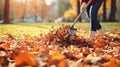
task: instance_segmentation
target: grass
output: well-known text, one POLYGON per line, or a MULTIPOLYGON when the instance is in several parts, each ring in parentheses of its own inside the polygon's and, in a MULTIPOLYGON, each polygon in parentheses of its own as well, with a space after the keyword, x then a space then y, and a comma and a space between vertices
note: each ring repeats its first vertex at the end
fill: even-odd
MULTIPOLYGON (((59 27, 63 24, 67 25, 72 23, 51 23, 53 22, 49 23, 45 22, 47 23, 31 23, 25 22, 27 23, 21 23, 7 24, 0 24, 0 36, 4 36, 6 33, 9 33, 18 37, 20 37, 24 35, 24 34, 35 35, 39 35, 40 33, 44 33, 45 34, 50 31, 52 25, 53 26, 54 26, 55 29, 59 27)), ((109 22, 105 23, 101 23, 103 27, 106 31, 110 31, 111 29, 116 28, 117 28, 119 32, 120 30, 120 23, 118 22, 114 22, 112 23, 109 22)), ((74 26, 77 28, 80 28, 77 30, 81 29, 87 31, 89 31, 89 23, 78 23, 74 26)))

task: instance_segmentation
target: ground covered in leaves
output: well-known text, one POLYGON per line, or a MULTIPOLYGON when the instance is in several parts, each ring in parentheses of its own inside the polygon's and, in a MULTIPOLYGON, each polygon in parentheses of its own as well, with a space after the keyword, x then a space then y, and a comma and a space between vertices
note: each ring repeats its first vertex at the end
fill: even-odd
POLYGON ((103 38, 102 38, 98 35, 96 35, 96 38, 92 40, 89 39, 81 36, 76 35, 76 34, 72 36, 69 36, 69 32, 70 26, 68 25, 63 25, 63 26, 59 28, 56 30, 51 30, 49 33, 45 34, 41 34, 38 36, 34 36, 26 35, 22 38, 18 38, 10 34, 6 34, 6 36, 0 37, 0 67, 120 67, 120 33, 115 32, 118 30, 114 29, 105 34, 103 38))

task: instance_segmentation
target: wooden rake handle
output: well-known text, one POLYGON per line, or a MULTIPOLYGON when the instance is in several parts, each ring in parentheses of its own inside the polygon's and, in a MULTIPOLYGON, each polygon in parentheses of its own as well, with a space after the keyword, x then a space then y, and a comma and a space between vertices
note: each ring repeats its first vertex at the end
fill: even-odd
POLYGON ((72 25, 71 26, 71 27, 75 27, 74 26, 80 17, 82 16, 83 12, 80 12, 79 14, 75 19, 72 25))

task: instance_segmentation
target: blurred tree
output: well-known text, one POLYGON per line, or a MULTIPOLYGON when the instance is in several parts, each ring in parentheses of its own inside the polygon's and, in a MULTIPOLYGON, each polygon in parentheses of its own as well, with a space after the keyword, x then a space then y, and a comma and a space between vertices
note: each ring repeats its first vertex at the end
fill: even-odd
POLYGON ((9 16, 9 0, 5 0, 4 9, 4 22, 2 23, 9 24, 10 23, 9 16))
POLYGON ((4 10, 3 11, 4 5, 4 0, 0 0, 0 20, 4 19, 3 18, 3 14, 4 10))
POLYGON ((81 13, 80 12, 80 0, 77 0, 77 14, 81 13))
POLYGON ((71 6, 69 9, 64 12, 64 17, 65 17, 71 21, 75 20, 74 19, 78 14, 78 12, 76 11, 78 11, 80 7, 79 7, 77 2, 79 1, 77 0, 69 0, 69 2, 71 6))
POLYGON ((111 0, 103 0, 103 3, 99 10, 98 15, 99 19, 101 19, 103 21, 108 21, 108 17, 110 10, 111 0))
POLYGON ((46 17, 48 17, 50 9, 54 6, 53 4, 49 5, 46 5, 45 0, 23 0, 25 1, 17 0, 11 0, 10 3, 11 8, 10 9, 10 18, 13 19, 13 18, 18 19, 16 18, 20 19, 17 21, 22 21, 23 22, 25 18, 29 18, 27 19, 32 18, 32 21, 35 17, 35 21, 40 21, 41 20, 41 21, 45 19, 49 19, 46 17), (40 19, 41 17, 42 19, 40 19))
POLYGON ((33 8, 34 12, 33 13, 35 17, 35 21, 37 22, 37 16, 39 13, 40 2, 37 2, 40 0, 35 0, 33 2, 31 1, 32 6, 33 4, 33 8))
POLYGON ((70 8, 77 10, 77 6, 78 2, 77 4, 78 0, 70 0, 70 3, 71 7, 70 8))
POLYGON ((48 6, 48 8, 49 8, 47 17, 46 17, 48 21, 54 21, 57 16, 56 5, 58 5, 54 2, 52 2, 51 5, 48 6))
POLYGON ((116 7, 117 9, 116 4, 116 0, 111 0, 111 9, 109 17, 109 21, 113 21, 112 22, 116 21, 116 7))
POLYGON ((63 16, 65 11, 68 10, 70 5, 69 4, 69 0, 58 0, 58 17, 59 17, 63 16))
MULTIPOLYGON (((11 21, 12 20, 17 18, 21 18, 22 13, 20 12, 22 11, 21 6, 21 2, 17 2, 16 0, 10 0, 10 7, 11 5, 10 10, 10 17, 9 15, 11 21)), ((22 4, 22 6, 23 6, 23 5, 22 4)))
MULTIPOLYGON (((80 0, 77 0, 77 16, 80 12, 80 0)), ((81 19, 78 20, 81 21, 81 19)))
POLYGON ((27 6, 27 0, 22 1, 18 0, 10 0, 10 7, 11 5, 10 10, 10 16, 9 16, 11 20, 16 19, 20 18, 19 19, 18 21, 20 22, 23 22, 26 14, 27 6), (21 19, 21 20, 20 21, 20 19, 21 19))
POLYGON ((23 23, 25 18, 27 6, 27 0, 24 0, 24 2, 21 2, 21 6, 24 6, 22 7, 22 11, 23 11, 21 16, 22 20, 23 23))
POLYGON ((74 19, 77 15, 77 11, 73 9, 71 9, 67 10, 64 14, 64 17, 68 19, 69 21, 73 21, 74 19))
POLYGON ((39 17, 40 15, 43 22, 44 18, 47 18, 49 11, 49 7, 48 6, 45 2, 45 0, 43 0, 40 2, 40 6, 37 6, 40 8, 38 13, 39 17))
POLYGON ((28 11, 28 12, 33 14, 34 17, 36 22, 38 21, 37 19, 41 18, 39 21, 44 21, 45 18, 46 20, 49 14, 50 8, 50 7, 53 8, 51 7, 52 3, 51 5, 47 5, 45 1, 46 0, 32 0, 29 4, 28 8, 29 6, 28 11))
POLYGON ((106 5, 106 0, 103 0, 103 20, 104 22, 107 21, 106 10, 107 10, 106 5))
POLYGON ((116 4, 117 8, 116 13, 116 19, 120 21, 120 8, 119 10, 120 4, 120 0, 117 0, 116 4))

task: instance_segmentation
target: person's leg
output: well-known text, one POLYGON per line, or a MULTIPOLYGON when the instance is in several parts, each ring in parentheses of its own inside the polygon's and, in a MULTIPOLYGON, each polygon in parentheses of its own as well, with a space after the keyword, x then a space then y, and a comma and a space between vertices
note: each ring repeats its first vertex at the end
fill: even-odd
MULTIPOLYGON (((90 27, 90 29, 88 37, 92 39, 95 37, 96 31, 92 31, 90 27)), ((89 5, 87 8, 87 12, 86 10, 88 18, 90 19, 90 9, 92 5, 89 5)), ((90 21, 90 26, 93 27, 91 23, 90 21)))
POLYGON ((89 19, 90 19, 90 9, 91 5, 90 4, 87 8, 86 12, 89 19))
POLYGON ((102 3, 102 0, 101 2, 97 2, 91 5, 90 10, 90 19, 91 31, 95 31, 96 33, 96 31, 101 29, 101 26, 98 19, 97 14, 100 7, 102 3))
POLYGON ((103 28, 102 28, 98 30, 97 29, 97 33, 102 37, 104 36, 104 32, 105 32, 103 28))

